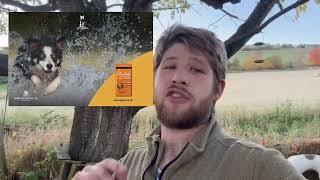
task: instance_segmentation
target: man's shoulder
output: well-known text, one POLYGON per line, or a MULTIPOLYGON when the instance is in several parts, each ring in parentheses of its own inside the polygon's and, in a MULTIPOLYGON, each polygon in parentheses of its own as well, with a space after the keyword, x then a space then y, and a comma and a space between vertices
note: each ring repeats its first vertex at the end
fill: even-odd
POLYGON ((240 139, 223 133, 219 135, 217 139, 218 143, 224 147, 227 151, 234 149, 236 149, 239 153, 239 151, 248 152, 259 152, 270 151, 275 151, 277 150, 267 148, 257 143, 252 142, 244 139, 240 139))
POLYGON ((271 150, 275 150, 273 149, 267 148, 260 144, 256 143, 246 140, 242 139, 238 139, 238 140, 234 142, 234 145, 243 149, 246 149, 252 151, 252 150, 255 151, 259 151, 261 152, 271 150))
POLYGON ((221 143, 225 146, 228 153, 230 155, 234 154, 236 156, 242 155, 242 157, 249 157, 253 158, 257 161, 258 160, 264 161, 265 159, 274 158, 279 159, 284 159, 283 155, 278 151, 272 148, 267 148, 262 145, 247 140, 234 138, 235 137, 229 137, 225 136, 227 137, 219 138, 220 143, 221 143))

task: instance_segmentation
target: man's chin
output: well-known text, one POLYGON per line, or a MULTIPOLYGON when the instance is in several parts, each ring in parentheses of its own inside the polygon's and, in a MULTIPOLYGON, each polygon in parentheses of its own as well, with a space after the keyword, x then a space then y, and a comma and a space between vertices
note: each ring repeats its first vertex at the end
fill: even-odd
POLYGON ((174 108, 166 107, 167 108, 162 110, 162 114, 158 117, 162 125, 166 126, 167 128, 178 129, 190 129, 196 126, 197 126, 197 122, 198 120, 190 117, 191 114, 189 113, 193 110, 184 108, 182 109, 178 108, 174 108))
POLYGON ((178 111, 180 112, 181 110, 181 113, 186 111, 191 108, 190 105, 189 101, 188 103, 176 103, 168 101, 165 101, 164 105, 166 109, 168 109, 172 110, 176 112, 178 111))

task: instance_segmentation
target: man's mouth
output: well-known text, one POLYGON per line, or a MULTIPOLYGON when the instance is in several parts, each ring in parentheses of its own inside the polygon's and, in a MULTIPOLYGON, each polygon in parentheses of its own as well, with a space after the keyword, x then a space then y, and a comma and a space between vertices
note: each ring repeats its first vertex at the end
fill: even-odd
POLYGON ((169 90, 166 96, 170 102, 175 103, 177 103, 182 104, 187 102, 190 101, 190 95, 188 93, 183 91, 184 90, 176 89, 173 89, 169 90))

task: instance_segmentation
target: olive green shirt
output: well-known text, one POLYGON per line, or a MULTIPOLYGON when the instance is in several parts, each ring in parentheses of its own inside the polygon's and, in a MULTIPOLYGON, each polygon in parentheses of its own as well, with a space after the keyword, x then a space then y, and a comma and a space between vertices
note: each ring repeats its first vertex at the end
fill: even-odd
MULTIPOLYGON (((268 149, 260 145, 246 141, 237 139, 224 134, 217 122, 213 118, 206 130, 199 132, 192 142, 188 143, 180 154, 172 161, 162 169, 161 180, 250 180, 304 180, 305 178, 295 170, 293 166, 285 159, 281 153, 274 149, 268 149)), ((128 167, 128 180, 155 180, 156 173, 163 151, 163 146, 160 142, 160 128, 158 128, 147 138, 148 146, 134 149, 121 159, 121 162, 128 167)))

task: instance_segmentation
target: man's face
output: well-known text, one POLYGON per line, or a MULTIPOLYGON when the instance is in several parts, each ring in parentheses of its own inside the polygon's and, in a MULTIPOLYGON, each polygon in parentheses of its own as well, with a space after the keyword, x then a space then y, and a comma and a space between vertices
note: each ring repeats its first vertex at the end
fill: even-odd
POLYGON ((169 128, 180 129, 189 129, 208 122, 208 118, 215 102, 220 96, 222 94, 215 91, 214 84, 222 84, 220 83, 214 83, 215 79, 214 74, 206 57, 206 56, 197 50, 191 49, 187 46, 181 43, 175 43, 164 53, 162 61, 156 72, 155 81, 155 92, 154 96, 157 113, 161 124, 169 128))

